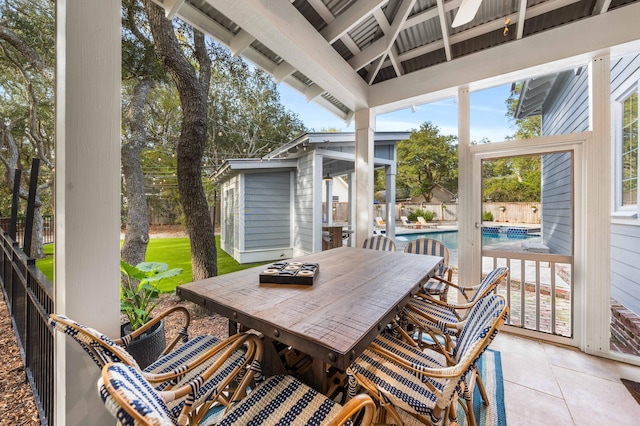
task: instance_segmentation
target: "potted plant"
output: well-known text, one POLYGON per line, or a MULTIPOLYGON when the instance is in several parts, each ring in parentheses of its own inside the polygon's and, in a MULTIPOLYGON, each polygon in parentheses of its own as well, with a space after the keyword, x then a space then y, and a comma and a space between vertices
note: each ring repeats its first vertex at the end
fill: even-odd
POLYGON ((163 321, 159 321, 146 330, 144 326, 152 320, 151 314, 157 305, 157 301, 160 292, 156 285, 162 279, 179 275, 184 271, 180 268, 169 269, 167 263, 155 262, 143 262, 134 266, 122 260, 120 266, 122 275, 121 290, 121 311, 126 315, 128 322, 122 324, 121 331, 123 336, 133 333, 134 339, 130 341, 126 339, 125 345, 127 350, 143 368, 155 361, 165 348, 166 344, 163 321), (135 333, 138 329, 143 331, 135 333))

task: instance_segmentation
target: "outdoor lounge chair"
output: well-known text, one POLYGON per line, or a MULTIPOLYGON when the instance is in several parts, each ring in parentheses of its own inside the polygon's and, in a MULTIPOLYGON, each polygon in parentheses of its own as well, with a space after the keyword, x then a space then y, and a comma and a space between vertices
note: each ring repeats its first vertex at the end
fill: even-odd
POLYGON ((453 270, 449 268, 449 251, 443 243, 437 240, 426 238, 419 238, 406 245, 404 251, 406 253, 410 253, 443 257, 444 261, 442 267, 437 271, 436 276, 445 280, 431 279, 423 285, 423 293, 437 296, 442 300, 446 302, 449 289, 448 283, 452 278, 452 274, 453 270))
POLYGON ((351 365, 348 370, 350 395, 356 392, 359 385, 377 400, 380 408, 378 422, 388 424, 405 424, 407 413, 424 424, 442 425, 447 417, 455 422, 455 402, 459 400, 471 424, 475 424, 472 399, 474 382, 476 375, 476 363, 503 324, 508 313, 508 308, 502 296, 492 294, 482 299, 471 309, 467 320, 459 325, 462 327, 458 341, 451 353, 444 354, 433 351, 423 351, 385 334, 378 336, 369 346, 351 365), (463 395, 466 405, 458 399, 459 395, 463 395), (468 378, 464 377, 468 374, 472 375, 468 378))
POLYGON ((428 228, 437 228, 438 225, 435 223, 431 223, 426 221, 423 216, 418 216, 417 219, 418 223, 423 227, 428 228))
MULTIPOLYGON (((234 335, 223 341, 213 336, 201 335, 189 340, 186 331, 189 321, 189 313, 185 307, 174 307, 157 316, 152 322, 156 322, 170 314, 180 312, 185 315, 186 323, 173 341, 168 345, 164 355, 142 370, 135 360, 125 349, 124 342, 137 335, 140 329, 123 339, 113 340, 98 331, 78 323, 64 316, 54 314, 50 315, 49 323, 55 329, 73 338, 89 355, 96 365, 100 368, 111 362, 122 362, 140 371, 141 375, 153 385, 157 390, 168 390, 190 380, 201 373, 218 360, 223 350, 231 345, 237 345, 236 341, 241 339, 242 335, 234 335), (172 351, 179 338, 184 338, 183 345, 172 351)), ((224 381, 230 370, 246 364, 246 353, 242 350, 237 350, 228 359, 224 369, 220 370, 220 375, 212 376, 210 382, 203 387, 203 391, 212 386, 217 386, 224 381)), ((172 409, 180 408, 184 404, 185 400, 177 400, 172 403, 172 409)), ((201 393, 197 395, 198 402, 207 395, 201 393)))
POLYGON ((391 239, 387 237, 380 235, 377 235, 366 238, 363 243, 363 248, 385 251, 389 251, 396 252, 396 246, 395 242, 391 239))
POLYGON ((406 216, 401 216, 401 221, 403 226, 412 229, 421 228, 421 224, 419 223, 409 221, 408 217, 406 216))
MULTIPOLYGON (((145 424, 162 425, 194 425, 199 424, 234 425, 261 424, 265 425, 286 424, 294 424, 341 425, 347 423, 363 409, 362 425, 370 425, 374 416, 375 406, 372 399, 366 395, 359 395, 349 401, 344 407, 290 376, 282 375, 273 376, 263 381, 256 368, 237 376, 239 384, 230 399, 232 403, 229 408, 210 404, 216 393, 214 389, 208 404, 184 406, 180 412, 169 409, 166 403, 174 397, 173 393, 188 399, 197 390, 199 383, 208 381, 210 376, 215 374, 217 366, 212 366, 191 382, 170 392, 159 392, 135 369, 121 363, 112 363, 104 367, 98 385, 101 396, 111 414, 123 425, 145 424), (247 395, 246 391, 248 386, 253 388, 247 395), (253 382, 259 382, 254 388, 253 382)), ((254 353, 252 364, 259 364, 262 352, 259 348, 254 353)), ((248 342, 261 349, 261 341, 254 335, 248 342)))

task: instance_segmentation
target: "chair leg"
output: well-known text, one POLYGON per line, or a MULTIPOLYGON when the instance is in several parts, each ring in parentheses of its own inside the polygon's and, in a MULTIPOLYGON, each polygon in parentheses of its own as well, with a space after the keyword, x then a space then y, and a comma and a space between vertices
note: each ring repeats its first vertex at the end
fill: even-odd
POLYGON ((475 382, 479 389, 484 405, 487 406, 489 405, 489 399, 485 388, 483 383, 477 366, 474 367, 475 382))

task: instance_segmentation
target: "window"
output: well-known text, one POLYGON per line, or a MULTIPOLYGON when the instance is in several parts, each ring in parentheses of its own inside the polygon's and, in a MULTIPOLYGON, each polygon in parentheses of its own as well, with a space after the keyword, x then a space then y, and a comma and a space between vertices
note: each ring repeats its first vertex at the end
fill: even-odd
POLYGON ((621 206, 638 206, 638 95, 638 91, 632 94, 622 101, 622 146, 621 153, 622 157, 621 162, 621 206))

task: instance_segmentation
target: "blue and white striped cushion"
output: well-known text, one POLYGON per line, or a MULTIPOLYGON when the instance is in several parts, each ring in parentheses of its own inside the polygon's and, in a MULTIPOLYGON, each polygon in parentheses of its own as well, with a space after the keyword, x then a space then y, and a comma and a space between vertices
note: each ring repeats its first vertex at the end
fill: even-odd
POLYGON ((443 257, 444 261, 442 266, 437 270, 436 275, 442 277, 448 266, 449 258, 449 252, 446 246, 441 242, 437 240, 426 238, 418 238, 407 245, 404 250, 405 253, 410 253, 443 257))
MULTIPOLYGON (((425 416, 430 415, 436 406, 437 396, 426 387, 423 382, 428 380, 438 391, 443 391, 449 380, 445 379, 428 378, 394 363, 372 350, 366 349, 350 366, 352 371, 363 376, 378 387, 380 393, 390 404, 409 412, 415 412, 425 416)), ((372 342, 393 353, 411 363, 416 367, 443 368, 446 364, 446 359, 441 354, 431 351, 427 354, 398 340, 385 335, 380 335, 372 342)), ((453 397, 454 385, 449 396, 449 399, 453 397)), ((443 401, 443 408, 447 403, 443 401)))
MULTIPOLYGON (((455 323, 459 321, 457 317, 452 309, 422 299, 412 298, 408 304, 422 314, 437 319, 443 323, 455 323)), ((474 302, 482 295, 493 290, 499 283, 503 276, 507 274, 508 269, 503 267, 499 267, 487 274, 480 283, 477 291, 470 300, 470 304, 474 302)), ((438 326, 426 318, 418 320, 422 326, 438 326)))
POLYGON ((453 358, 459 362, 470 354, 474 352, 478 345, 484 344, 488 345, 495 336, 497 330, 494 330, 489 337, 488 334, 493 326, 498 320, 500 316, 504 311, 506 303, 503 297, 491 294, 482 299, 472 308, 470 313, 467 318, 460 334, 453 349, 453 358), (484 340, 487 336, 489 340, 486 343, 484 340))
POLYGON ((396 252, 396 246, 394 241, 384 236, 373 236, 365 239, 363 243, 363 248, 378 250, 383 251, 389 251, 396 252))
POLYGON ((88 353, 99 368, 111 362, 124 362, 139 368, 138 364, 135 360, 125 349, 118 345, 111 339, 94 329, 76 322, 63 315, 58 315, 60 322, 54 317, 50 317, 49 322, 55 329, 68 335, 78 342, 84 350, 88 353), (81 329, 85 334, 75 329, 71 325, 81 329))
POLYGON ((258 386, 244 399, 232 407, 219 424, 220 426, 239 425, 315 425, 326 424, 340 412, 342 407, 325 396, 289 376, 278 375, 269 378, 258 386))
MULTIPOLYGON (((127 402, 129 407, 150 424, 159 425, 177 425, 176 418, 167 408, 162 397, 144 378, 135 368, 121 363, 117 363, 107 366, 107 379, 114 391, 127 402)), ((99 392, 108 411, 124 426, 132 426, 136 425, 133 415, 128 412, 122 407, 114 402, 101 379, 98 383, 99 392)))

